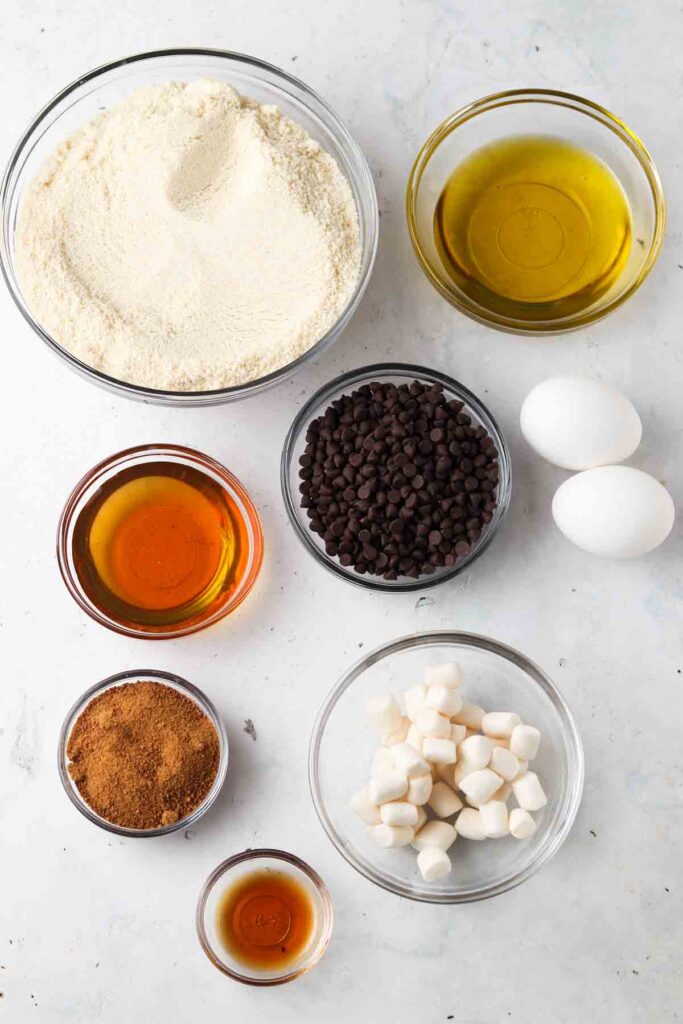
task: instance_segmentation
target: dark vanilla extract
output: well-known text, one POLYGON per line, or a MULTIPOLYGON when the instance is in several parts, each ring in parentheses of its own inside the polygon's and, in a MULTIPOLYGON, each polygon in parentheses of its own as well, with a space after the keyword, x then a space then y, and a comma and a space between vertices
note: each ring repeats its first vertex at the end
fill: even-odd
POLYGON ((220 940, 228 952, 247 967, 271 970, 285 968, 297 962, 311 941, 315 926, 315 912, 312 898, 302 884, 287 874, 277 871, 262 869, 246 874, 225 891, 218 906, 216 923, 220 940))

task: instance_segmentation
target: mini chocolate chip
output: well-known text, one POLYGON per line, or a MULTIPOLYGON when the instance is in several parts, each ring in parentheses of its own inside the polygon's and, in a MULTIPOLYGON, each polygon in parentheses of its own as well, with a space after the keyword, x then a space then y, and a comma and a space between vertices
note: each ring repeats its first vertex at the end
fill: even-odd
POLYGON ((499 475, 497 447, 482 425, 475 424, 460 400, 448 399, 441 385, 427 385, 415 380, 397 386, 374 381, 338 398, 307 427, 304 449, 298 460, 300 500, 312 531, 322 538, 327 554, 362 574, 382 575, 391 582, 401 575, 416 579, 445 565, 451 566, 470 552, 486 525, 492 521, 499 475))

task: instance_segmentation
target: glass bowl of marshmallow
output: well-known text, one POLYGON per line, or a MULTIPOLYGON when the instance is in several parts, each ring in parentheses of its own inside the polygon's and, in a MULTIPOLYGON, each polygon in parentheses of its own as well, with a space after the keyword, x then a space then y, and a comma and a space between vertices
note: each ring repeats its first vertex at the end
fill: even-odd
POLYGON ((397 895, 425 902, 449 904, 471 902, 503 893, 529 878, 556 853, 569 833, 580 803, 584 776, 584 758, 578 731, 566 703, 548 676, 521 653, 492 639, 466 632, 433 631, 409 635, 378 647, 349 669, 326 698, 314 725, 309 754, 309 778, 314 805, 325 831, 341 855, 368 880, 397 895))

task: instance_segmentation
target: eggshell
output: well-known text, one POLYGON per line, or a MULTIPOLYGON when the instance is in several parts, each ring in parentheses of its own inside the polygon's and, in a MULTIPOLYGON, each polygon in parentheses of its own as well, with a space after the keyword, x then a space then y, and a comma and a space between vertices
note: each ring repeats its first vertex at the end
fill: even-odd
POLYGON ((609 466, 587 470, 568 479, 559 487, 553 498, 552 511, 556 524, 569 540, 590 553, 615 558, 635 557, 647 553, 663 542, 672 528, 675 515, 674 504, 667 490, 653 477, 635 468, 620 466, 609 466))
POLYGON ((522 432, 529 445, 546 460, 562 468, 580 470, 622 462, 635 451, 641 441, 642 427, 638 413, 628 398, 618 390, 595 379, 576 375, 564 375, 550 378, 536 385, 527 396, 521 409, 520 422, 522 432))

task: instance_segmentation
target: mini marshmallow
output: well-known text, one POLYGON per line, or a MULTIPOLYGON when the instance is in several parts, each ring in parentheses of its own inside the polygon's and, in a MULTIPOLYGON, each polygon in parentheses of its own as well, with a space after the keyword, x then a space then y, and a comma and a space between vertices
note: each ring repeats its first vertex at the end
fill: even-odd
POLYGON ((425 737, 433 737, 447 739, 450 737, 450 722, 448 718, 434 709, 428 708, 419 712, 415 724, 420 733, 425 737))
POLYGON ((429 847, 434 847, 439 848, 445 851, 449 849, 457 837, 456 828, 447 822, 433 820, 427 822, 421 830, 417 833, 412 841, 412 845, 416 850, 420 851, 429 847))
POLYGON ((381 822, 391 826, 416 826, 418 819, 417 808, 411 803, 403 801, 397 801, 384 804, 380 807, 381 822))
POLYGON ((479 810, 483 826, 484 832, 487 838, 499 838, 508 834, 508 812, 506 804, 501 801, 492 800, 482 804, 479 810))
POLYGON ((510 812, 509 819, 509 831, 511 835, 518 839, 524 839, 528 838, 534 834, 537 827, 536 823, 527 810, 520 808, 515 808, 510 812))
POLYGON ((429 765, 422 754, 410 744, 406 742, 402 742, 391 748, 391 752, 396 770, 403 772, 409 779, 429 773, 429 765))
POLYGON ((413 841, 414 835, 414 829, 409 826, 401 826, 395 827, 382 823, 367 829, 369 835, 377 845, 383 848, 391 848, 409 845, 413 841))
MULTIPOLYGON (((460 782, 460 790, 465 793, 468 802, 475 807, 479 807, 490 800, 503 781, 500 777, 488 768, 484 768, 467 774, 460 782)), ((370 795, 372 800, 373 796, 371 791, 370 795)))
POLYGON ((485 735, 493 737, 510 737, 515 727, 521 723, 520 716, 512 712, 490 712, 483 717, 481 724, 481 728, 485 735))
POLYGON ((438 781, 433 787, 428 801, 429 805, 439 818, 446 818, 456 813, 462 809, 463 803, 455 792, 444 781, 438 781))
POLYGON ((428 686, 435 685, 441 685, 452 689, 457 688, 461 685, 464 675, 463 670, 459 663, 453 662, 427 666, 425 670, 425 682, 428 686))
POLYGON ((422 753, 428 762, 440 764, 454 764, 457 758, 457 754, 455 744, 449 739, 442 739, 430 736, 426 736, 423 741, 422 748, 422 753))
POLYGON ((381 820, 379 807, 373 804, 368 795, 368 787, 366 786, 355 794, 350 801, 350 806, 366 825, 372 826, 380 824, 381 820))
POLYGON ((541 737, 540 731, 533 726, 522 724, 518 724, 514 729, 510 738, 510 750, 520 759, 530 761, 534 759, 537 755, 541 737))
POLYGON ((392 694, 388 693, 383 693, 369 700, 366 705, 366 716, 380 736, 386 736, 401 724, 401 712, 392 694))
POLYGON ((504 782, 502 786, 494 793, 491 799, 495 801, 507 802, 512 792, 512 787, 508 782, 504 782))
POLYGON ((512 782, 512 787, 514 795, 520 807, 527 811, 537 811, 547 804, 547 798, 543 790, 537 775, 533 772, 527 771, 512 782))
POLYGON ((409 728, 405 738, 405 741, 419 751, 421 750, 422 736, 413 722, 409 728))
POLYGON ((456 747, 467 737, 467 730, 465 726, 456 723, 452 723, 450 729, 450 738, 456 745, 456 747))
POLYGON ((421 830, 428 820, 428 816, 423 806, 417 806, 418 819, 417 823, 414 828, 416 834, 421 830))
POLYGON ((457 817, 455 824, 457 834, 467 839, 474 840, 483 840, 486 838, 480 812, 472 808, 464 808, 457 817))
POLYGON ((447 876, 451 870, 451 862, 447 853, 443 850, 437 847, 429 847, 419 851, 417 859, 417 864, 422 877, 427 881, 435 881, 447 876))
POLYGON ((371 803, 378 805, 402 798, 408 791, 408 780, 405 773, 394 769, 392 771, 380 774, 372 777, 368 786, 368 795, 371 803))
POLYGON ((440 684, 436 684, 428 687, 427 694, 427 703, 429 707, 438 711, 442 714, 450 718, 457 714, 462 706, 462 698, 458 690, 452 689, 440 684))
POLYGON ((390 747, 394 745, 405 741, 411 724, 410 719, 403 715, 399 724, 394 730, 383 736, 383 742, 385 746, 390 747))
POLYGON ((463 704, 460 710, 454 717, 454 721, 458 724, 463 725, 473 730, 478 730, 481 726, 481 722, 485 715, 484 709, 476 705, 470 704, 463 704))
POLYGON ((491 740, 484 736, 478 735, 472 735, 461 742, 457 750, 458 761, 466 764, 470 771, 482 769, 488 766, 492 756, 493 748, 491 740))
POLYGON ((490 768, 503 778, 502 779, 509 782, 517 776, 519 772, 519 763, 515 755, 505 748, 497 746, 493 750, 490 763, 490 768))
POLYGON ((391 693, 380 694, 369 701, 365 713, 382 739, 373 756, 370 783, 351 798, 350 807, 366 825, 369 837, 382 849, 411 845, 418 851, 418 867, 423 878, 430 882, 446 876, 452 868, 446 852, 459 834, 471 840, 495 839, 510 834, 519 840, 533 835, 537 827, 531 813, 548 803, 537 774, 528 771, 528 764, 538 753, 541 734, 537 728, 523 724, 519 716, 509 711, 488 712, 474 704, 463 704, 459 688, 463 673, 461 667, 455 663, 427 667, 424 684, 414 686, 403 693, 404 715, 391 693), (508 812, 507 802, 513 792, 519 806, 508 812), (453 825, 444 819, 456 817, 453 825))
POLYGON ((377 776, 388 773, 394 770, 394 759, 391 750, 387 747, 382 746, 376 749, 371 766, 371 776, 377 776))
POLYGON ((432 778, 429 773, 424 775, 409 779, 408 791, 405 798, 409 803, 417 806, 425 804, 429 799, 432 790, 433 782, 432 778))
POLYGON ((411 721, 415 722, 420 711, 424 710, 427 706, 426 700, 427 694, 427 686, 420 684, 405 691, 403 695, 403 699, 406 715, 411 721))

